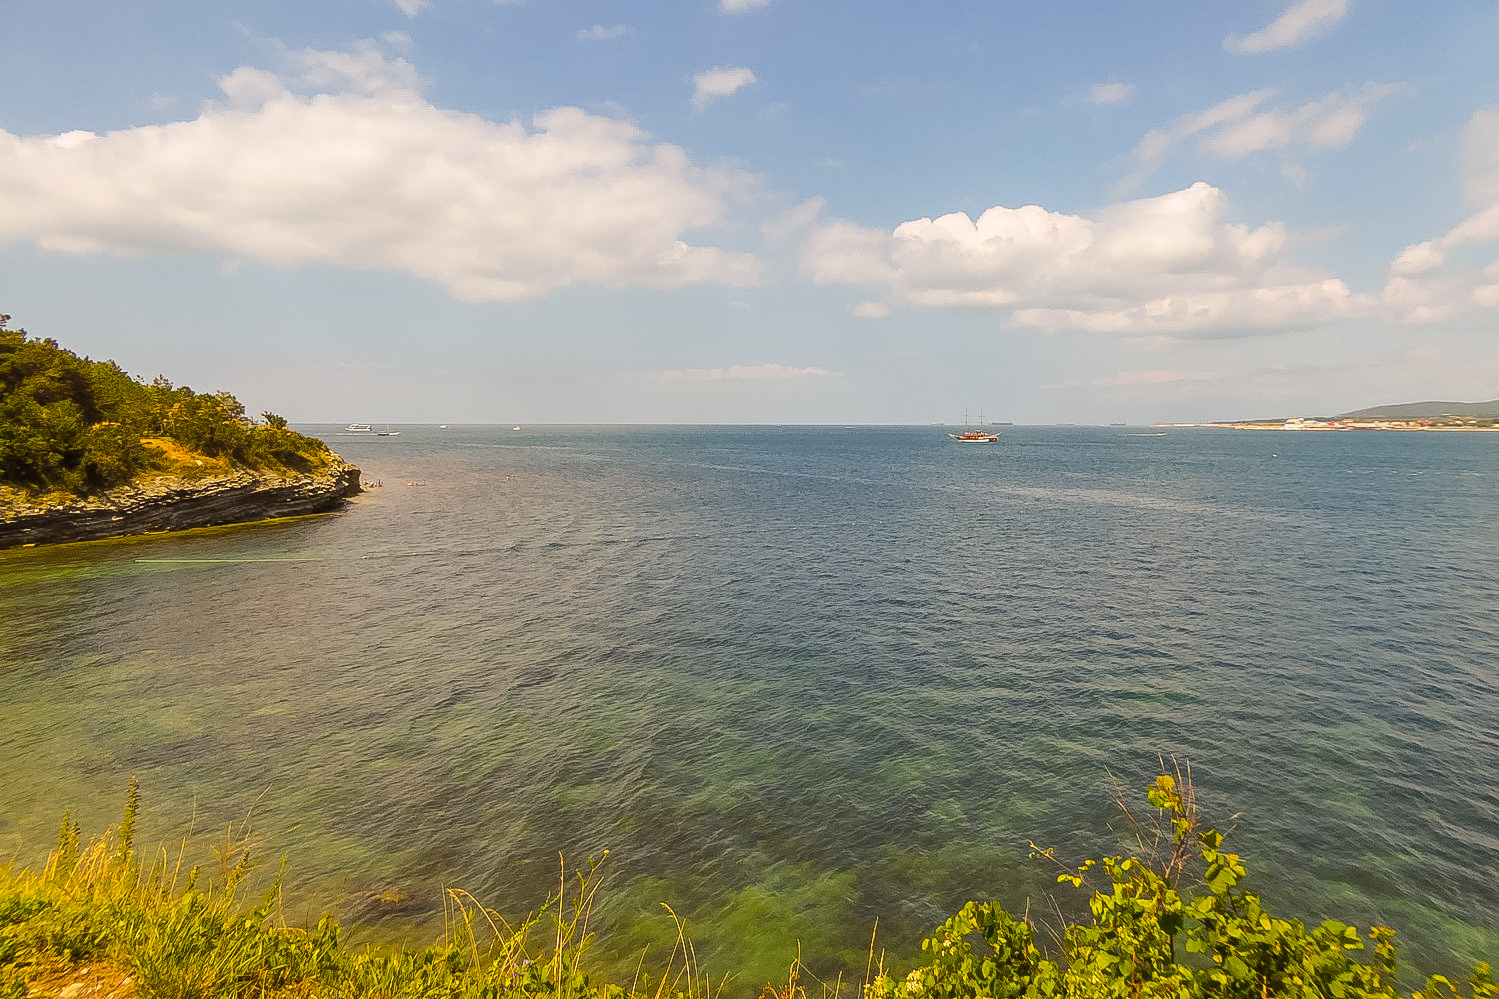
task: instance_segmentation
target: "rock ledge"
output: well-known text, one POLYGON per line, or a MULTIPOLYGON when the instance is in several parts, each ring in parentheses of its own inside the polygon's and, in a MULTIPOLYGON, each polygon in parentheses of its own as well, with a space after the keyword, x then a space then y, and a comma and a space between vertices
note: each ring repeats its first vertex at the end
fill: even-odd
POLYGON ((266 472, 240 471, 226 476, 191 481, 169 476, 151 477, 92 499, 45 507, 14 505, 0 510, 0 549, 36 544, 52 544, 246 522, 329 511, 360 492, 360 469, 337 458, 321 471, 285 477, 266 472))

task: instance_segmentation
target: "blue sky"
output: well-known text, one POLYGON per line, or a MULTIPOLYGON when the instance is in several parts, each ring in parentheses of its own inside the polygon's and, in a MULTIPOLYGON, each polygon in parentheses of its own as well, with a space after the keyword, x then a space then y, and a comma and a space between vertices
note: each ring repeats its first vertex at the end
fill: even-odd
POLYGON ((1331 413, 1389 402, 1499 398, 1499 5, 1461 0, 1248 0, 1237 4, 1038 2, 459 0, 362 0, 136 3, 11 0, 0 14, 0 306, 19 326, 148 377, 158 374, 305 422, 961 423, 964 412, 1020 423, 1180 422, 1331 413))

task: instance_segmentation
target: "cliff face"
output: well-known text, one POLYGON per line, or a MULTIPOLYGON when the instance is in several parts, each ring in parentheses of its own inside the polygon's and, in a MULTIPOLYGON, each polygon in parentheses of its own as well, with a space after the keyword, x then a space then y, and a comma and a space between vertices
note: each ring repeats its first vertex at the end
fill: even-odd
POLYGON ((164 476, 142 481, 95 499, 42 508, 16 507, 0 511, 0 549, 33 544, 51 544, 254 521, 328 511, 360 492, 360 469, 337 459, 325 471, 288 478, 245 470, 225 477, 193 481, 164 476))

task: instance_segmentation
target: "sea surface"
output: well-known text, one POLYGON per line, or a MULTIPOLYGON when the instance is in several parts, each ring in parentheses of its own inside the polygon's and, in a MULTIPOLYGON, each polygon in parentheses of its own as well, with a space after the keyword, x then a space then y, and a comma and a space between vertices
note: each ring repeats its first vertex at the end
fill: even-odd
POLYGON ((372 939, 432 940, 448 888, 461 888, 511 918, 536 907, 569 871, 609 852, 595 919, 602 965, 662 961, 676 932, 663 902, 686 923, 704 970, 751 994, 800 954, 819 975, 861 977, 874 944, 897 962, 967 898, 991 898, 1041 917, 1079 904, 1030 843, 1074 861, 1134 843, 1117 796, 1144 818, 1143 790, 1160 767, 1190 769, 1202 810, 1246 857, 1253 887, 1281 914, 1397 926, 1408 968, 1453 971, 1499 955, 1499 433, 1256 433, 1206 429, 1010 427, 995 446, 954 444, 940 427, 397 427, 399 437, 352 436, 307 426, 381 485, 331 516, 0 554, 0 857, 32 863, 46 852, 67 809, 92 833, 117 819, 130 776, 143 788, 142 841, 207 851, 248 831, 269 870, 288 858, 286 919, 299 924, 330 908, 372 939))

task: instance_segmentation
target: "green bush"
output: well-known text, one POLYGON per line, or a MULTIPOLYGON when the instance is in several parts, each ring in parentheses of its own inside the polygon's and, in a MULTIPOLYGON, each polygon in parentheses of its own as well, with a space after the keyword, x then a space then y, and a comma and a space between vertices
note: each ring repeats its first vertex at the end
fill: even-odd
MULTIPOLYGON (((1239 855, 1223 851, 1224 835, 1199 823, 1190 783, 1162 774, 1147 795, 1160 820, 1148 858, 1112 856, 1063 871, 1057 881, 1080 889, 1096 878, 1088 902, 1091 920, 1064 927, 1062 951, 1054 960, 1036 947, 1034 927, 1011 916, 995 902, 970 902, 921 946, 929 959, 901 979, 882 974, 866 987, 866 999, 1051 999, 1264 999, 1271 996, 1301 999, 1397 999, 1394 930, 1373 926, 1366 941, 1355 928, 1330 919, 1315 927, 1268 913, 1256 894, 1241 887, 1247 869, 1239 855), (1372 956, 1366 964, 1354 958, 1372 944, 1372 956)), ((1467 988, 1474 999, 1499 997, 1486 964, 1474 969, 1467 988)), ((1447 977, 1433 976, 1417 999, 1455 996, 1461 991, 1447 977)), ((1053 852, 1033 847, 1035 855, 1055 862, 1053 852)))
MULTIPOLYGON (((598 981, 586 969, 599 864, 566 877, 540 910, 513 926, 460 890, 448 890, 443 936, 432 946, 414 949, 346 948, 331 917, 306 930, 287 926, 281 916, 280 875, 259 891, 250 891, 255 865, 241 837, 227 836, 214 877, 160 852, 148 866, 136 852, 132 838, 138 798, 133 782, 120 826, 82 846, 77 825, 65 818, 53 853, 41 875, 0 869, 0 999, 25 996, 37 980, 62 981, 86 963, 111 965, 134 976, 141 996, 155 999, 344 996, 474 999, 720 999, 726 989, 702 976, 679 920, 676 948, 648 974, 643 965, 629 985, 598 981)), ((862 987, 865 999, 1399 999, 1394 930, 1376 926, 1366 934, 1334 920, 1313 927, 1266 912, 1258 896, 1244 888, 1246 864, 1225 849, 1222 834, 1199 823, 1189 782, 1163 774, 1148 793, 1157 818, 1137 857, 1114 856, 1063 869, 1058 882, 1087 890, 1088 917, 1063 927, 1055 954, 1037 945, 1036 927, 992 902, 969 902, 922 944, 924 959, 906 974, 878 973, 862 987)), ((1499 999, 1486 964, 1478 966, 1463 984, 1434 975, 1412 999, 1499 999)), ((807 999, 798 958, 790 953, 787 983, 762 989, 761 999, 807 999)), ((1035 856, 1055 863, 1052 851, 1035 848, 1035 856)), ((824 999, 837 999, 837 985, 824 988, 824 999)))

